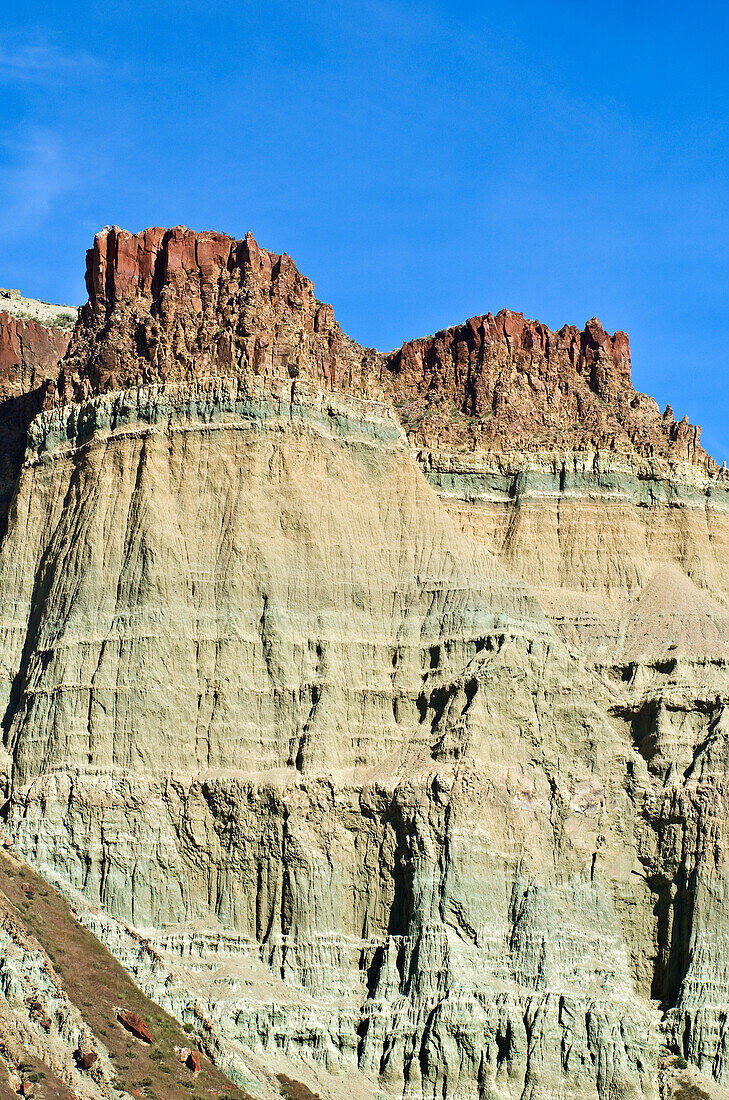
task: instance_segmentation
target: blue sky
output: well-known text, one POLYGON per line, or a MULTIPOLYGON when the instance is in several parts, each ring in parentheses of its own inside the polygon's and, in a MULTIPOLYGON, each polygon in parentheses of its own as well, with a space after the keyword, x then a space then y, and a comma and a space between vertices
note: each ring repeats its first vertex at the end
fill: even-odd
POLYGON ((114 223, 134 231, 151 224, 215 228, 239 237, 248 229, 269 249, 289 252, 353 338, 383 349, 504 305, 557 327, 598 315, 607 329, 624 328, 631 336, 635 385, 702 425, 704 445, 720 460, 729 459, 727 352, 729 337, 729 10, 720 4, 554 2, 505 4, 419 0, 338 3, 156 0, 155 4, 26 0, 3 14, 0 56, 0 283, 35 297, 76 304, 84 300, 84 254, 97 228, 114 223))

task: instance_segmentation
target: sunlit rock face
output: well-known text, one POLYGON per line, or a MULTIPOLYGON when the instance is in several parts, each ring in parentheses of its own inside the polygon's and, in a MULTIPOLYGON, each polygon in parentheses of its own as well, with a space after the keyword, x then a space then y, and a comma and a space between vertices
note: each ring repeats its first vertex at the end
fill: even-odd
POLYGON ((148 990, 192 1026, 204 1019, 225 1052, 318 1067, 331 1093, 449 1098, 659 1097, 659 1049, 666 1044, 720 1081, 729 1080, 724 1031, 729 1005, 725 853, 729 607, 722 566, 729 537, 726 477, 700 449, 697 432, 632 389, 627 337, 606 335, 596 321, 555 334, 514 314, 488 315, 384 357, 348 341, 292 262, 246 241, 176 229, 100 233, 88 258, 89 299, 41 414, 32 422, 0 552, 0 659, 8 828, 19 851, 89 906, 87 918, 148 990), (149 968, 124 924, 148 937, 156 962, 149 968))
POLYGON ((250 234, 240 241, 215 232, 196 233, 180 226, 173 229, 150 228, 134 236, 115 227, 99 233, 87 255, 86 281, 89 297, 70 345, 58 387, 59 400, 73 400, 141 384, 194 380, 214 374, 230 377, 308 377, 319 385, 348 390, 362 396, 380 396, 378 355, 366 352, 342 333, 330 306, 315 299, 313 283, 299 272, 290 257, 262 250, 250 234))

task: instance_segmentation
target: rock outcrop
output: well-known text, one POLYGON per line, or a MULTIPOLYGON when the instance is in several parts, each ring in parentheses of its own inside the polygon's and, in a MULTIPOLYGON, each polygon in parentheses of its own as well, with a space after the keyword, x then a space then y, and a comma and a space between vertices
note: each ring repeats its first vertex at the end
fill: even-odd
POLYGON ((529 452, 556 448, 572 451, 600 448, 611 451, 630 450, 642 455, 670 455, 706 465, 707 457, 699 445, 700 430, 689 424, 687 417, 677 424, 669 407, 662 416, 654 400, 633 390, 629 342, 626 333, 607 334, 596 317, 588 321, 583 331, 567 325, 557 332, 504 309, 495 316, 488 314, 427 338, 410 342, 386 359, 400 415, 414 445, 480 451, 503 450, 529 452))
POLYGON ((152 1033, 144 1019, 137 1013, 126 1009, 119 1009, 117 1015, 119 1021, 127 1031, 128 1031, 136 1038, 152 1046, 154 1040, 152 1033))
POLYGON ((43 407, 55 388, 59 373, 59 362, 68 347, 70 335, 67 331, 45 327, 35 320, 18 318, 6 311, 0 312, 0 535, 4 529, 9 502, 17 480, 25 449, 27 428, 31 421, 43 407))
POLYGON ((98 234, 87 256, 88 303, 81 311, 81 320, 74 333, 59 384, 60 400, 80 400, 92 395, 144 384, 194 380, 214 374, 230 377, 300 377, 365 396, 381 393, 371 366, 377 356, 367 355, 341 332, 330 307, 315 300, 312 283, 299 273, 289 255, 275 255, 259 247, 250 234, 240 241, 214 232, 195 233, 181 226, 170 230, 155 228, 133 235, 113 227, 98 234))
POLYGON ((300 274, 288 254, 278 256, 259 247, 249 233, 243 241, 212 232, 154 228, 132 235, 115 227, 99 232, 87 257, 88 304, 83 308, 59 383, 58 399, 79 401, 95 394, 146 384, 194 380, 213 375, 244 378, 297 377, 326 388, 394 402, 411 440, 417 445, 477 449, 507 446, 531 451, 561 443, 572 450, 600 445, 619 450, 628 447, 646 455, 663 454, 704 462, 708 459, 699 444, 700 432, 684 420, 676 422, 669 407, 662 416, 655 402, 631 387, 629 338, 620 331, 609 337, 595 317, 582 330, 566 325, 558 333, 508 310, 471 319, 463 325, 407 344, 387 356, 362 348, 342 333, 330 306, 316 300, 312 282, 300 274))
POLYGON ((180 229, 100 233, 88 258, 89 297, 42 412, 32 422, 0 552, 0 683, 8 828, 19 851, 76 897, 86 919, 149 992, 230 1061, 300 1059, 324 1093, 480 1100, 656 1097, 673 1055, 727 1084, 727 819, 729 592, 721 568, 729 542, 729 481, 700 447, 698 431, 632 389, 627 336, 606 334, 597 321, 556 333, 504 311, 381 355, 349 341, 292 262, 245 241, 180 229))

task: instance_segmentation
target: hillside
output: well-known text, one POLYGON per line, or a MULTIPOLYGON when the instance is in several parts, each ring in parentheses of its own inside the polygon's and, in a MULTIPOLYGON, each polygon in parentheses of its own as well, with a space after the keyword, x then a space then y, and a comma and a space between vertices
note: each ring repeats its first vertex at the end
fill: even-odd
POLYGON ((47 328, 52 329, 58 329, 70 332, 76 323, 77 315, 77 308, 50 303, 24 297, 19 290, 0 288, 0 311, 22 320, 36 321, 47 328))
POLYGON ((116 1098, 126 1095, 188 1100, 195 1095, 245 1100, 246 1095, 229 1082, 202 1054, 199 1074, 180 1062, 174 1050, 198 1045, 171 1017, 143 995, 124 970, 94 936, 78 922, 68 904, 54 888, 6 850, 0 853, 0 894, 2 954, 0 965, 0 1087, 3 1095, 14 1095, 22 1083, 28 1083, 37 1100, 66 1100, 72 1094, 90 1098, 116 1098), (119 1009, 138 1013, 151 1029, 155 1041, 150 1045, 134 1037, 119 1021, 119 1009), (88 1069, 83 1066, 83 1054, 96 1055, 88 1069))

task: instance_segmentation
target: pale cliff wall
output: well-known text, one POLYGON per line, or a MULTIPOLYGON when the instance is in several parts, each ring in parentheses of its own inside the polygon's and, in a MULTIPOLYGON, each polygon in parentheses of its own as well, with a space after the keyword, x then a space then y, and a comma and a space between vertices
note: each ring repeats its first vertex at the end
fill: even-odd
POLYGON ((470 463, 459 456, 422 456, 430 478, 461 528, 490 549, 514 574, 528 581, 562 636, 582 654, 583 661, 613 683, 620 701, 613 706, 649 767, 652 790, 640 812, 645 826, 640 856, 655 902, 657 947, 651 991, 667 1010, 666 1025, 678 1049, 705 1071, 727 1081, 725 1007, 729 1000, 729 983, 722 960, 729 931, 726 876, 727 780, 726 706, 729 699, 729 600, 725 564, 729 547, 729 517, 725 475, 707 475, 701 468, 608 454, 575 457, 557 455, 538 464, 511 456, 485 455, 470 463), (498 465, 509 467, 509 478, 499 475, 498 465))
MULTIPOLYGON (((10 825, 21 852, 141 928, 193 922, 243 933, 294 990, 303 990, 322 1037, 315 1047, 299 1038, 300 1050, 341 1072, 353 1061, 393 1091, 467 1096, 503 1077, 505 1095, 521 1095, 525 1085, 554 1097, 580 1080, 580 1095, 651 1095, 656 1038, 648 1006, 630 971, 620 923, 636 858, 625 759, 641 758, 595 700, 605 694, 558 641, 529 593, 458 532, 416 466, 388 409, 315 396, 275 401, 217 382, 184 388, 99 399, 58 432, 63 413, 46 413, 36 424, 0 560, 6 738, 12 766, 10 825)), ((276 1006, 263 998, 235 1021, 240 1040, 255 1049, 276 1006)), ((650 928, 635 929, 650 950, 650 928)))

